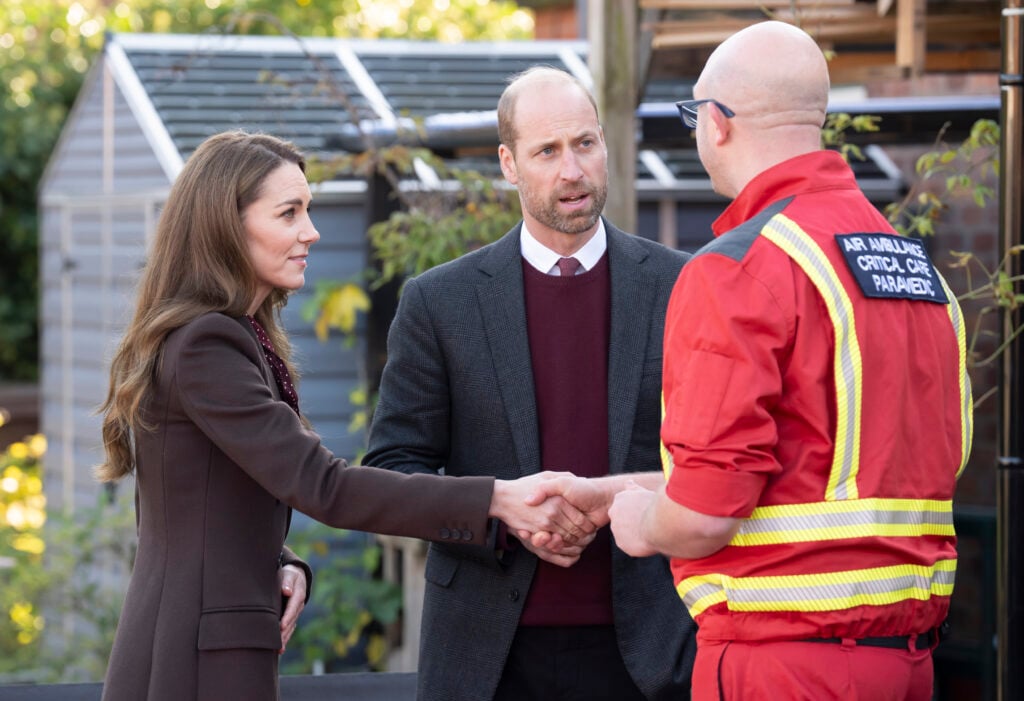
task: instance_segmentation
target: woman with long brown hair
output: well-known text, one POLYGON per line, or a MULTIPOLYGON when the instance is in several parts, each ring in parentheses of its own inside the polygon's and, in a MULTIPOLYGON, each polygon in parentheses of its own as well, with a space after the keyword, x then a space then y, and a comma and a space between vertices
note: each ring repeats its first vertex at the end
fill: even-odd
POLYGON ((108 482, 135 474, 139 546, 104 685, 105 700, 277 699, 277 658, 303 605, 311 573, 283 546, 293 507, 332 526, 467 544, 486 544, 491 516, 524 534, 547 531, 563 535, 568 554, 580 550, 595 528, 560 497, 532 507, 525 502, 538 479, 566 479, 543 474, 508 482, 488 478, 398 474, 373 468, 351 468, 328 451, 300 415, 288 340, 277 318, 289 292, 302 287, 310 248, 320 237, 309 216, 311 198, 301 154, 288 143, 268 135, 229 132, 210 137, 192 155, 170 191, 140 283, 135 311, 111 364, 109 394, 102 408, 106 460, 98 469, 99 478, 108 482))

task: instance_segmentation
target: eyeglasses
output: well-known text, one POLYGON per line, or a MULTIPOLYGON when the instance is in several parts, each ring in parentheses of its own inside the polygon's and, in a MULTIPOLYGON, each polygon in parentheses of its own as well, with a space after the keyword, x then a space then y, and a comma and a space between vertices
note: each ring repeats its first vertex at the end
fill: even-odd
POLYGON ((714 99, 707 98, 703 99, 684 100, 674 103, 678 110, 682 122, 687 128, 695 129, 697 125, 698 107, 703 104, 708 103, 714 104, 722 113, 727 118, 731 118, 736 115, 731 109, 714 99))

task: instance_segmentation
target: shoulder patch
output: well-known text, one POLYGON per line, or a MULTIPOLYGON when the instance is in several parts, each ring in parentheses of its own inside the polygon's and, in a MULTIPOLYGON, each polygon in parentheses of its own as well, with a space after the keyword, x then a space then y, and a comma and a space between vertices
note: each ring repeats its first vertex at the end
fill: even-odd
POLYGON ((742 261, 758 236, 764 225, 787 206, 793 198, 789 197, 772 204, 747 221, 717 237, 694 253, 694 257, 709 253, 719 254, 733 259, 738 262, 742 261))
POLYGON ((848 266, 865 296, 875 298, 905 299, 947 304, 949 300, 939 279, 938 274, 919 239, 884 233, 855 233, 836 235, 835 239, 848 266))

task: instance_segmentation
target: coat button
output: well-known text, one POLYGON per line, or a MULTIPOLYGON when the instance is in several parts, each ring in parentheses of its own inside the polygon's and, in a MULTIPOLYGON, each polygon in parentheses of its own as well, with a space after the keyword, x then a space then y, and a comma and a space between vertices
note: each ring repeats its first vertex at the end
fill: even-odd
POLYGON ((439 534, 442 539, 447 539, 450 537, 450 533, 449 529, 445 528, 441 528, 439 534))
POLYGON ((519 591, 516 589, 511 589, 508 595, 510 601, 514 602, 519 599, 519 591))
POLYGON ((467 529, 462 531, 462 540, 467 541, 471 541, 473 538, 473 532, 467 529))

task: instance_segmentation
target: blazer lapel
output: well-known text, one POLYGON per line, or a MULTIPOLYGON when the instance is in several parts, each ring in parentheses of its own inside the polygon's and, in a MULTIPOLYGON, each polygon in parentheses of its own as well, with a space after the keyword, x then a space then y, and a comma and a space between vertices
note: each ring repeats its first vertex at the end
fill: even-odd
POLYGON ((519 240, 520 226, 516 226, 493 246, 478 266, 484 280, 477 286, 477 294, 500 396, 509 422, 520 474, 530 474, 541 471, 536 403, 526 321, 522 269, 522 258, 519 240))
POLYGON ((632 236, 613 227, 605 220, 608 239, 608 250, 611 281, 611 315, 608 378, 609 426, 609 470, 612 474, 623 472, 625 459, 629 448, 643 370, 647 355, 650 324, 656 290, 654 285, 644 284, 643 267, 648 252, 633 241, 632 236))

